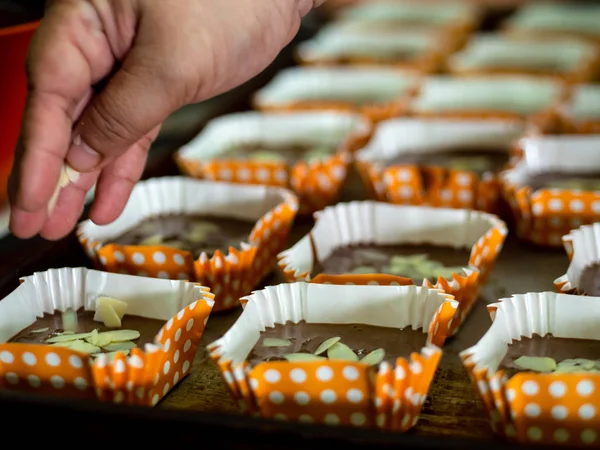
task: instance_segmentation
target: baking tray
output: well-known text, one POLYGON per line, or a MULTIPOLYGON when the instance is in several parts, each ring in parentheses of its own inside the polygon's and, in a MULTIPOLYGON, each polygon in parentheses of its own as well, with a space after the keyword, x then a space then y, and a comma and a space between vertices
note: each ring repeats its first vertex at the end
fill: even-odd
MULTIPOLYGON (((465 325, 457 336, 447 341, 443 356, 416 428, 405 434, 270 421, 246 417, 240 414, 218 372, 204 350, 205 345, 220 337, 238 317, 242 310, 212 315, 206 328, 193 370, 157 407, 151 409, 98 403, 85 403, 51 397, 0 391, 0 410, 5 411, 5 429, 21 426, 35 414, 36 419, 35 432, 27 435, 27 443, 32 445, 37 441, 47 446, 49 434, 56 434, 57 430, 69 430, 61 439, 77 436, 96 439, 118 432, 118 440, 139 445, 182 444, 195 445, 219 439, 219 445, 228 448, 307 448, 319 445, 343 446, 347 448, 384 448, 395 446, 424 449, 455 449, 485 446, 490 450, 498 448, 530 448, 504 442, 493 434, 481 402, 459 360, 458 353, 476 342, 492 323, 485 308, 487 304, 514 293, 553 290, 552 280, 566 272, 568 260, 564 252, 535 249, 520 242, 510 235, 490 279, 465 325)), ((179 119, 192 117, 187 126, 173 127, 171 132, 161 135, 150 155, 144 178, 178 173, 171 157, 172 152, 195 135, 211 117, 248 108, 250 95, 269 80, 278 70, 292 63, 291 47, 314 33, 322 19, 315 15, 303 27, 298 37, 277 59, 272 66, 255 79, 235 90, 203 105, 202 114, 194 108, 180 114, 179 119)), ((57 242, 49 242, 38 239, 23 241, 10 237, 0 240, 0 298, 5 296, 18 285, 18 279, 35 271, 64 266, 86 266, 88 262, 74 235, 57 242)), ((296 224, 290 236, 289 245, 306 233, 313 224, 305 219, 296 224)), ((279 274, 273 274, 264 284, 276 284, 284 281, 279 274)), ((355 191, 354 186, 346 186, 347 191, 355 191)))

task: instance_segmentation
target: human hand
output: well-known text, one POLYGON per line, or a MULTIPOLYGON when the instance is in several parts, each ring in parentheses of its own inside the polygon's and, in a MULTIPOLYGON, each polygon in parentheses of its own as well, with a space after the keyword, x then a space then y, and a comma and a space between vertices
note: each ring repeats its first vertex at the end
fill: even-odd
POLYGON ((256 75, 268 65, 297 32, 301 17, 322 0, 49 0, 45 16, 32 42, 28 57, 29 90, 20 139, 9 183, 11 209, 10 230, 18 238, 28 238, 38 234, 47 239, 59 239, 71 232, 83 211, 86 193, 97 182, 90 218, 97 224, 108 224, 120 215, 135 184, 142 175, 149 147, 157 135, 162 121, 171 113, 183 105, 201 101, 227 91, 256 75), (55 207, 49 204, 64 167, 65 161, 81 175, 62 188, 55 207))

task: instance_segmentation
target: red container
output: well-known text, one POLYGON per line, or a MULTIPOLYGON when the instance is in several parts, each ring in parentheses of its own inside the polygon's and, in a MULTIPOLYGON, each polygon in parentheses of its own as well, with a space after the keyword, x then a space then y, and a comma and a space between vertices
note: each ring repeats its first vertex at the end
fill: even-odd
POLYGON ((0 29, 0 160, 0 204, 6 203, 6 193, 7 181, 12 165, 15 146, 19 136, 21 120, 25 104, 27 85, 25 66, 27 52, 31 38, 39 23, 35 22, 12 27, 0 29))

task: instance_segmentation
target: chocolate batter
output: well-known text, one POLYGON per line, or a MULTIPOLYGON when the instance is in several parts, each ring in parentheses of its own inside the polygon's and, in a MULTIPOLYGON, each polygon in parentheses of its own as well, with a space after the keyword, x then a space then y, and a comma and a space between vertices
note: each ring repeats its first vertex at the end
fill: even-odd
MULTIPOLYGON (((401 357, 408 358, 412 352, 419 352, 426 344, 427 334, 421 329, 414 330, 410 326, 402 329, 359 324, 329 324, 309 323, 302 321, 297 324, 288 321, 285 325, 277 324, 261 333, 259 340, 247 358, 251 365, 255 365, 261 362, 285 360, 284 355, 295 353, 314 353, 323 342, 332 337, 341 337, 340 342, 348 346, 361 358, 373 351, 381 348, 385 350, 384 360, 394 365, 397 358, 401 357), (272 338, 291 341, 288 347, 267 347, 263 345, 264 338, 272 338)), ((326 352, 320 356, 326 356, 326 352)))
POLYGON ((596 263, 584 269, 581 274, 578 285, 578 289, 580 292, 590 296, 600 296, 600 264, 596 263))
POLYGON ((600 191, 600 173, 592 174, 576 174, 570 173, 568 174, 556 172, 543 172, 545 173, 533 174, 527 183, 535 190, 544 189, 564 189, 590 191, 600 191))
POLYGON ((486 172, 498 172, 508 163, 509 159, 508 151, 504 152, 489 150, 483 150, 471 151, 464 149, 450 149, 432 153, 411 153, 403 154, 387 162, 386 166, 400 165, 404 164, 438 166, 448 169, 475 172, 480 175, 486 172))
POLYGON ((255 144, 248 144, 236 147, 227 152, 225 157, 254 161, 271 162, 284 162, 290 164, 300 161, 304 161, 311 162, 322 159, 334 153, 336 149, 335 146, 321 145, 293 144, 294 143, 278 145, 257 143, 255 144))
POLYGON ((112 243, 123 245, 162 245, 177 248, 191 252, 194 257, 198 258, 202 252, 206 252, 210 258, 216 250, 227 251, 229 247, 239 248, 241 241, 247 241, 255 223, 236 219, 201 216, 173 215, 164 215, 150 218, 113 240, 112 243))
POLYGON ((452 271, 460 273, 463 267, 468 267, 471 249, 457 249, 449 247, 426 245, 397 245, 389 246, 367 245, 356 246, 336 248, 329 257, 317 264, 313 272, 313 276, 322 273, 333 275, 356 273, 375 273, 392 274, 411 278, 415 283, 420 285, 426 277, 433 282, 440 276, 447 278, 451 276, 452 271))
MULTIPOLYGON (((81 309, 77 311, 77 328, 74 333, 87 333, 91 332, 95 329, 99 332, 122 330, 134 330, 140 332, 140 337, 132 341, 136 346, 141 347, 147 343, 153 343, 155 337, 165 323, 165 321, 140 317, 136 316, 125 315, 122 320, 122 326, 118 329, 110 329, 104 326, 102 322, 93 321, 94 312, 81 309)), ((20 343, 46 344, 48 339, 59 335, 64 332, 61 313, 57 312, 56 314, 50 315, 46 314, 30 326, 26 328, 9 340, 9 342, 20 343)), ((102 353, 109 353, 111 350, 102 350, 102 353)))
POLYGON ((510 377, 516 373, 525 371, 513 362, 522 356, 547 357, 554 359, 557 364, 565 360, 578 358, 582 358, 595 361, 600 359, 600 340, 595 340, 568 338, 557 338, 549 334, 542 337, 535 333, 531 338, 523 337, 519 341, 515 340, 508 346, 507 352, 500 364, 500 369, 505 369, 510 377))

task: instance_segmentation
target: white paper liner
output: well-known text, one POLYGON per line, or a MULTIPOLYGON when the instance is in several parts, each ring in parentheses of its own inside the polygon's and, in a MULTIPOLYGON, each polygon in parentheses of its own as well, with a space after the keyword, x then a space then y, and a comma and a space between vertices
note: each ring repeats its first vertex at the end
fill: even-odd
POLYGON ((494 151, 507 152, 514 140, 522 134, 524 127, 520 121, 512 120, 472 120, 426 119, 397 118, 383 121, 378 124, 372 137, 365 147, 357 152, 356 159, 375 163, 388 161, 395 158, 404 153, 437 153, 441 150, 459 147, 467 151, 479 151, 483 148, 494 151))
POLYGON ((246 112, 226 115, 211 121, 197 137, 179 149, 179 155, 189 159, 206 161, 222 156, 229 150, 237 146, 249 143, 280 144, 291 144, 304 143, 329 146, 337 146, 355 134, 365 135, 370 131, 370 122, 365 118, 357 114, 342 112, 306 112, 272 113, 246 112))
MULTIPOLYGON (((337 25, 325 28, 313 38, 298 44, 297 53, 303 61, 312 62, 350 56, 377 57, 385 58, 391 54, 404 51, 410 52, 417 58, 433 50, 435 45, 439 43, 440 37, 434 32, 422 30, 401 30, 382 33, 357 30, 350 27, 337 25)), ((388 58, 389 63, 394 63, 394 58, 388 58)))
MULTIPOLYGON (((279 255, 280 263, 299 276, 306 272, 310 273, 313 269, 313 251, 317 252, 316 257, 319 262, 329 257, 335 248, 352 244, 373 244, 378 245, 407 244, 426 244, 471 249, 484 234, 502 222, 497 217, 486 213, 471 210, 397 205, 371 201, 341 203, 327 208, 317 213, 315 225, 310 234, 305 236, 293 246, 279 255)), ((466 262, 463 271, 467 276, 477 269, 466 262)))
MULTIPOLYGON (((234 365, 242 363, 256 344, 262 331, 277 324, 283 324, 289 321, 297 323, 303 320, 309 323, 349 324, 356 323, 385 327, 402 328, 409 326, 422 329, 426 333, 437 310, 444 302, 451 302, 456 308, 456 302, 451 297, 433 289, 414 286, 381 286, 375 288, 371 286, 343 286, 298 282, 273 286, 269 286, 262 290, 256 291, 241 300, 247 300, 243 313, 223 337, 208 346, 209 350, 216 352, 222 361, 231 360, 234 365)), ((429 343, 428 348, 438 348, 429 343)))
POLYGON ((585 225, 573 230, 567 235, 563 236, 563 243, 567 252, 572 255, 571 260, 566 275, 556 280, 555 283, 562 281, 561 278, 566 282, 561 288, 564 292, 574 290, 580 293, 580 288, 579 281, 584 270, 596 264, 600 263, 600 221, 590 225, 585 225))
POLYGON ((576 174, 589 173, 597 173, 600 169, 600 136, 588 135, 560 135, 556 136, 540 136, 522 139, 519 143, 523 151, 523 160, 516 166, 502 175, 509 184, 516 186, 525 186, 531 174, 546 172, 572 173, 576 174))
POLYGON ((296 67, 283 70, 278 73, 269 84, 257 92, 254 98, 255 102, 261 106, 281 105, 301 101, 346 101, 353 102, 358 93, 366 98, 373 96, 373 103, 393 101, 409 93, 410 89, 415 86, 416 78, 389 68, 349 68, 296 67))
POLYGON ((600 36, 600 29, 598 26, 600 19, 600 7, 594 4, 586 5, 579 4, 574 7, 567 2, 562 4, 557 2, 553 3, 548 2, 544 2, 539 4, 531 3, 524 6, 517 13, 507 20, 507 24, 511 29, 527 31, 550 31, 552 30, 560 32, 584 32, 590 34, 596 34, 600 36))
MULTIPOLYGON (((23 283, 0 302, 0 343, 4 343, 24 329, 30 326, 45 314, 53 314, 57 311, 63 312, 69 309, 77 310, 83 308, 88 311, 95 311, 96 299, 102 295, 118 299, 128 304, 126 314, 147 318, 167 321, 188 305, 204 297, 207 288, 191 282, 174 280, 152 279, 120 274, 109 273, 85 268, 60 268, 37 273, 20 279, 23 283)), ((212 300, 204 300, 213 305, 212 300)))
POLYGON ((456 70, 475 69, 502 66, 525 69, 543 68, 550 63, 561 73, 578 70, 582 65, 596 57, 596 49, 594 45, 579 40, 567 39, 547 41, 522 41, 508 39, 502 35, 488 34, 481 34, 471 38, 465 48, 451 57, 449 61, 450 67, 456 70))
POLYGON ((585 84, 574 87, 571 99, 564 109, 564 114, 570 118, 576 120, 600 120, 600 85, 585 84))
POLYGON ((421 86, 421 93, 415 100, 412 106, 413 111, 419 113, 427 112, 460 111, 485 111, 494 110, 507 111, 525 115, 539 112, 552 106, 559 101, 563 92, 560 85, 548 79, 535 79, 531 77, 512 75, 495 75, 495 76, 471 78, 467 79, 444 76, 430 77, 425 80, 421 86))
POLYGON ((446 25, 455 22, 459 22, 475 14, 476 10, 474 7, 466 2, 451 2, 395 1, 377 0, 379 1, 365 2, 357 5, 342 9, 339 15, 339 19, 343 21, 379 22, 392 21, 405 21, 410 23, 419 22, 424 24, 439 25, 446 25))
POLYGON ((550 292, 517 294, 490 305, 492 311, 493 323, 477 344, 461 352, 461 356, 471 355, 469 360, 475 363, 476 370, 480 368, 487 368, 491 372, 496 372, 507 351, 508 345, 514 340, 523 337, 530 337, 534 334, 544 336, 549 333, 558 338, 600 339, 598 324, 600 317, 600 298, 562 294, 550 292))
MULTIPOLYGON (((271 210, 294 195, 286 189, 257 185, 242 185, 201 180, 178 176, 155 178, 140 182, 136 185, 122 214, 111 224, 101 226, 94 224, 90 219, 79 224, 78 231, 99 249, 105 243, 129 230, 150 217, 167 214, 193 214, 253 221, 257 221, 271 210)), ((242 250, 249 243, 242 243, 242 250)))

